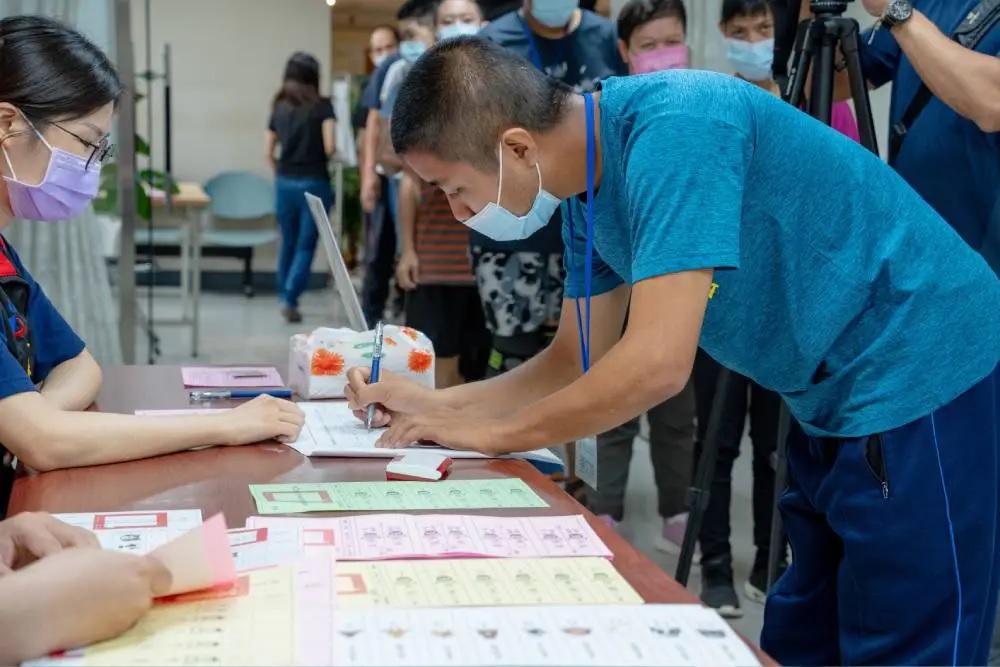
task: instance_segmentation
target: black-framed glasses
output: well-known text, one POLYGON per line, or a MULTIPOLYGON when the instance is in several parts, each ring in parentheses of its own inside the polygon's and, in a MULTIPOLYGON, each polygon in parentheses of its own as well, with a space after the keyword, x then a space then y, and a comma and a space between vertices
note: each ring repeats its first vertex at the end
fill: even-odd
POLYGON ((57 123, 51 123, 51 124, 91 149, 85 168, 89 170, 90 166, 95 162, 102 164, 114 154, 115 144, 111 143, 108 137, 105 137, 97 144, 87 140, 70 130, 57 123))

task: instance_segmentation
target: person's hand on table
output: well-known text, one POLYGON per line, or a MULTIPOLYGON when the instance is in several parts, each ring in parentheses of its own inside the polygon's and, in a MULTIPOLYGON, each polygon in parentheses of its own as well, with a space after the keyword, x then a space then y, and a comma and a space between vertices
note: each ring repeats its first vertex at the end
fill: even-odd
POLYGON ((417 254, 412 250, 408 250, 404 250, 397 265, 395 273, 398 286, 405 291, 410 291, 416 289, 418 285, 419 261, 417 254))
POLYGON ((380 373, 379 382, 369 385, 371 370, 365 367, 355 367, 348 370, 348 384, 345 388, 345 394, 350 408, 359 420, 365 421, 367 414, 367 408, 371 403, 377 406, 373 423, 374 428, 388 425, 397 413, 422 413, 431 411, 439 407, 435 398, 435 391, 406 378, 384 371, 380 373))
POLYGON ((12 575, 7 583, 11 593, 19 593, 18 600, 6 600, 5 605, 18 605, 20 619, 24 621, 24 642, 21 659, 39 657, 53 651, 86 645, 112 638, 129 629, 151 608, 154 597, 168 593, 171 583, 171 575, 164 565, 154 558, 110 550, 71 548, 41 559, 12 575))
POLYGON ((0 575, 22 568, 39 559, 50 556, 64 549, 76 547, 90 547, 96 549, 100 546, 96 535, 90 531, 67 524, 45 513, 22 513, 0 523, 0 575))
POLYGON ((452 450, 472 451, 491 456, 508 453, 509 440, 503 436, 503 424, 501 420, 477 417, 471 420, 463 411, 451 409, 442 409, 419 414, 399 413, 395 414, 388 428, 380 437, 376 447, 395 449, 408 447, 416 443, 430 442, 452 450))
POLYGON ((304 414, 300 408, 292 402, 266 395, 261 395, 223 415, 229 423, 227 444, 236 446, 274 440, 287 443, 295 441, 298 437, 305 420, 304 414))

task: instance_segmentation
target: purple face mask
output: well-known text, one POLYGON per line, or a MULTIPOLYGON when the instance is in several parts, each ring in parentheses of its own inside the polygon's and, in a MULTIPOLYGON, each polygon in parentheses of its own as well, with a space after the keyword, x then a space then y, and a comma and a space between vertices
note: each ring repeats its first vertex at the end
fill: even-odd
POLYGON ((36 185, 27 184, 18 180, 6 148, 2 151, 12 177, 2 176, 6 182, 12 211, 17 218, 42 221, 56 221, 70 219, 81 213, 98 194, 100 182, 100 163, 92 162, 88 170, 87 159, 64 150, 52 147, 36 129, 31 128, 50 151, 49 161, 43 181, 36 185))

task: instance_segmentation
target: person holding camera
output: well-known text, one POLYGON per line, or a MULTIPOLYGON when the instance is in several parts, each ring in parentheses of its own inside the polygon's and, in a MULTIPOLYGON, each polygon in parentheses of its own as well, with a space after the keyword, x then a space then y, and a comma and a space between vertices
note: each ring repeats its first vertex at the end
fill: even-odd
MULTIPOLYGON (((862 0, 864 8, 877 22, 861 38, 861 63, 866 80, 874 88, 891 83, 889 163, 958 233, 975 250, 984 256, 994 271, 1000 273, 1000 57, 1000 0, 862 0)), ((837 77, 836 98, 847 99, 851 97, 846 72, 837 77)), ((803 0, 799 17, 808 19, 819 0, 803 0)))

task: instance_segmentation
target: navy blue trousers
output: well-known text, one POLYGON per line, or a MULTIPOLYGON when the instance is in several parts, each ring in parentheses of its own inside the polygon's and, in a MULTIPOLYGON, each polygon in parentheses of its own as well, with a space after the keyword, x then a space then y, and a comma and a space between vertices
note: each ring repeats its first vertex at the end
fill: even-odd
POLYGON ((788 442, 790 486, 780 502, 794 563, 773 587, 765 611, 762 647, 781 665, 986 665, 996 610, 998 585, 998 491, 1000 475, 998 423, 1000 371, 996 370, 986 379, 930 415, 880 435, 853 439, 808 438, 796 425, 788 442))

